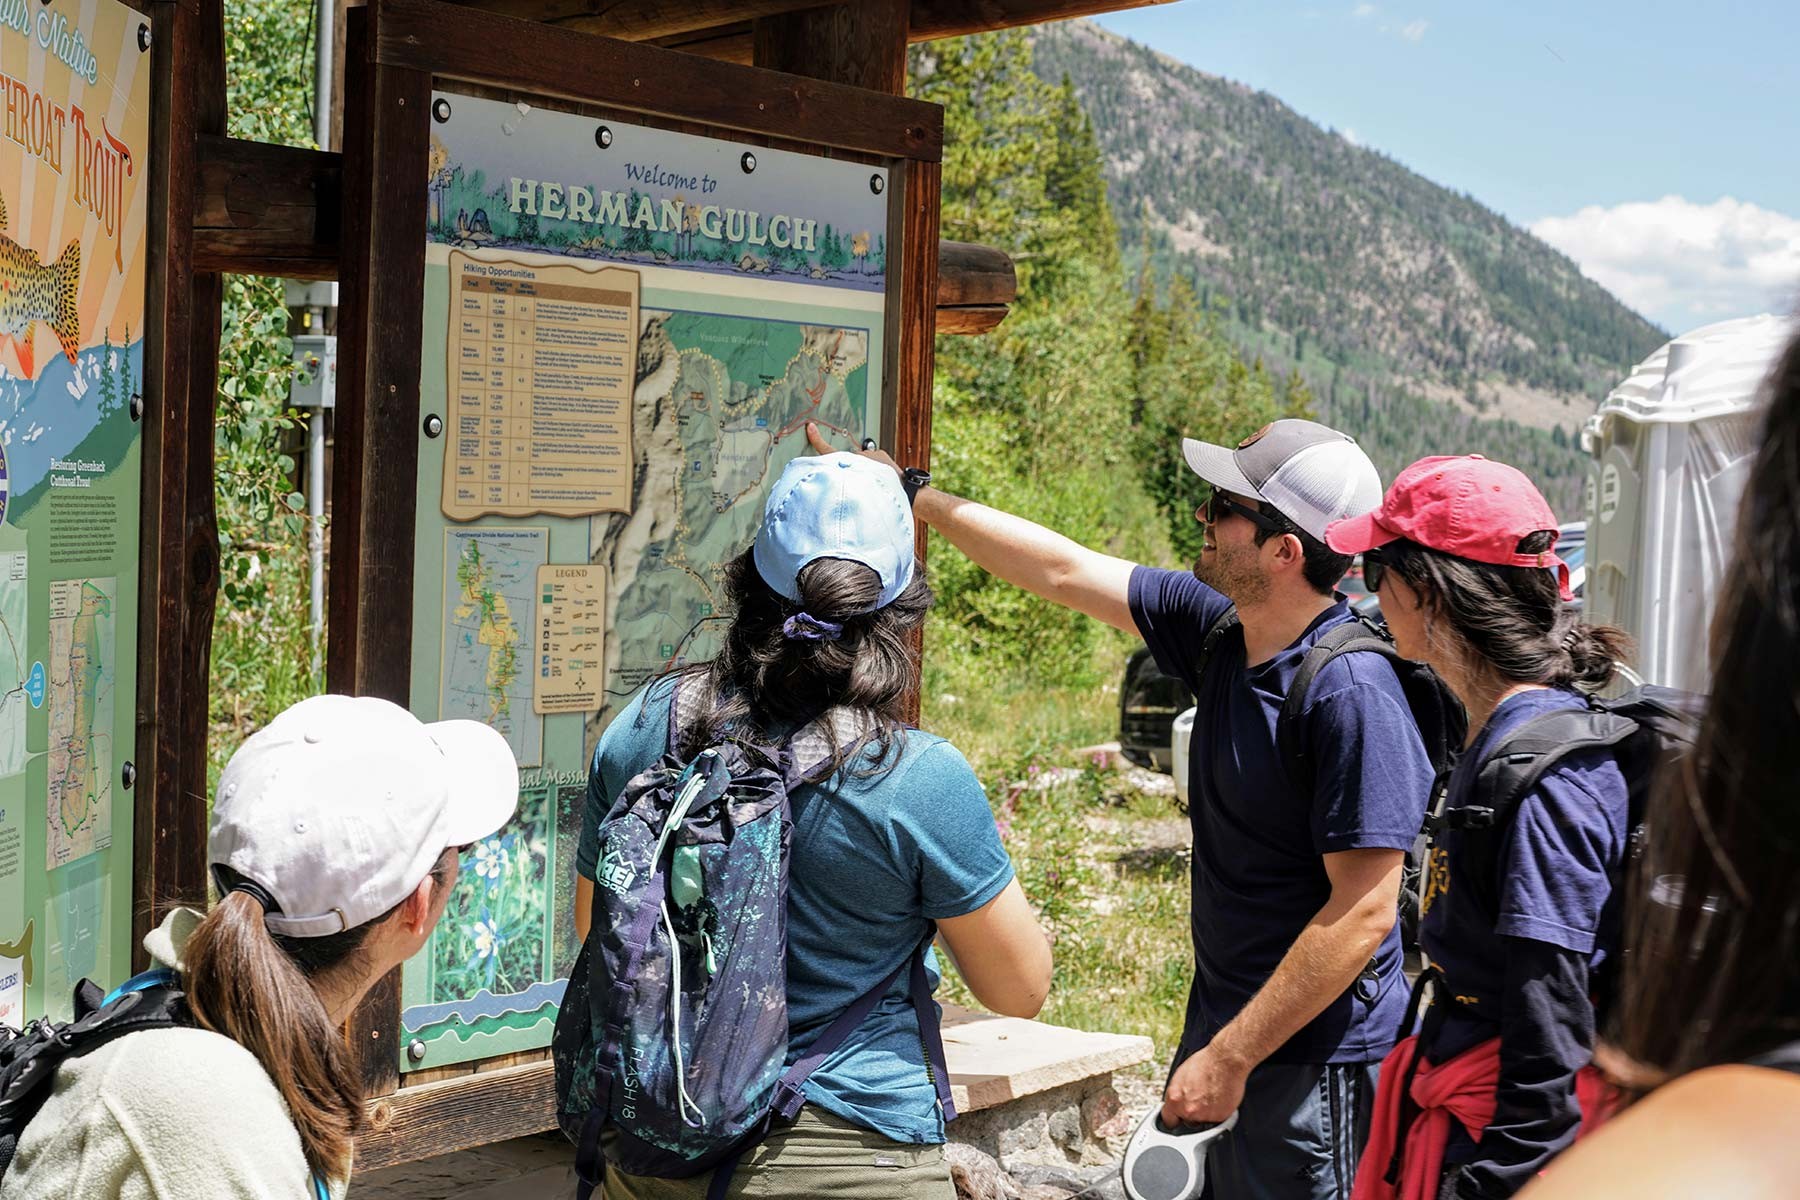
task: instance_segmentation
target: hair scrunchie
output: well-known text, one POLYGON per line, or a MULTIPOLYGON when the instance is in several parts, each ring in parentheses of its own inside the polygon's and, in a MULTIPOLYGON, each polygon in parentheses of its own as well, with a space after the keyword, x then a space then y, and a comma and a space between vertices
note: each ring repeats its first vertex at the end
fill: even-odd
POLYGON ((789 640, 826 641, 840 640, 843 630, 842 624, 823 620, 803 611, 787 618, 782 627, 782 634, 789 640))

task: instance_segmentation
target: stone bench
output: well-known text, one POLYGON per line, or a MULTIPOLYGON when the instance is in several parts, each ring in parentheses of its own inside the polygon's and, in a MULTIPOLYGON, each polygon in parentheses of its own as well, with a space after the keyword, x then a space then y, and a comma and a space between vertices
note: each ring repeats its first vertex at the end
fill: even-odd
MULTIPOLYGON (((995 1016, 944 1005, 943 1037, 959 1119, 949 1126, 950 1140, 984 1151, 1009 1172, 1030 1164, 1065 1166, 1094 1165, 1117 1159, 1145 1100, 1121 1101, 1114 1074, 1150 1061, 1155 1050, 1149 1037, 1088 1032, 1025 1019, 995 1016)), ((1133 1080, 1147 1096, 1152 1088, 1133 1080)))
MULTIPOLYGON (((996 1160, 1005 1170, 1029 1177, 1033 1170, 1093 1167, 1115 1159, 1154 1089, 1147 1081, 1116 1079, 1114 1074, 1150 1060, 1154 1051, 1149 1038, 1079 1031, 1024 1019, 1000 1017, 944 1005, 943 1037, 959 1119, 948 1127, 953 1147, 973 1147, 996 1160), (1141 1095, 1122 1101, 1115 1083, 1141 1095)), ((531 1200, 568 1195, 573 1185, 573 1148, 558 1135, 548 1134, 499 1142, 359 1175, 352 1193, 363 1200, 435 1200, 453 1192, 463 1200, 531 1200)), ((1019 1190, 972 1192, 964 1188, 963 1195, 1024 1196, 1019 1190)))

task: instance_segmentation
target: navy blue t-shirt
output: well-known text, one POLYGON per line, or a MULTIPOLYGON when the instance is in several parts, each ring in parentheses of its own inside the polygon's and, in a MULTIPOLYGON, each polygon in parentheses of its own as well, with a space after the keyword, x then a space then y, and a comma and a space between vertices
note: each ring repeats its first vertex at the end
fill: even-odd
MULTIPOLYGON (((1380 655, 1359 652, 1334 659, 1316 676, 1299 719, 1309 761, 1310 790, 1302 791, 1277 751, 1276 724, 1287 690, 1307 650, 1328 630, 1353 617, 1341 597, 1288 647, 1263 664, 1247 669, 1243 638, 1236 632, 1220 639, 1203 679, 1196 676, 1204 633, 1229 606, 1229 600, 1188 573, 1139 566, 1130 577, 1129 600, 1135 622, 1163 672, 1184 681, 1197 698, 1190 757, 1190 819, 1194 842, 1191 878, 1192 930, 1196 971, 1190 994, 1182 1049, 1189 1053, 1206 1045, 1268 980, 1291 945, 1331 895, 1322 855, 1356 848, 1409 849, 1419 833, 1434 773, 1392 665, 1380 655)), ((1292 1063, 1356 1063, 1380 1060, 1394 1045, 1407 998, 1397 926, 1374 956, 1378 975, 1372 997, 1346 991, 1267 1060, 1292 1063)))
MULTIPOLYGON (((1526 938, 1586 956, 1591 971, 1617 950, 1619 935, 1618 901, 1612 884, 1622 865, 1628 830, 1628 788, 1610 750, 1596 749, 1568 755, 1522 800, 1497 846, 1489 832, 1448 829, 1438 835, 1425 876, 1420 937, 1425 954, 1444 972, 1449 991, 1463 1003, 1449 1019, 1433 1050, 1440 1059, 1494 1035, 1500 1015, 1507 937, 1526 938), (1470 878, 1477 866, 1498 884, 1497 909, 1471 893, 1470 878)), ((1497 708, 1450 778, 1445 808, 1467 805, 1478 768, 1498 739, 1531 718, 1549 712, 1587 707, 1583 697, 1564 689, 1537 689, 1510 696, 1497 708)))

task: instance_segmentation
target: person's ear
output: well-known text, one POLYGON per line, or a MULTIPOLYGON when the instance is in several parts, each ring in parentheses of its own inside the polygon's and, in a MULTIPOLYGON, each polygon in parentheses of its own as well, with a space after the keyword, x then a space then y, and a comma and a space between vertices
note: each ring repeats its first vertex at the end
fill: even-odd
POLYGON ((434 901, 437 897, 438 882, 431 873, 427 874, 402 904, 401 916, 405 930, 416 937, 429 933, 433 924, 434 901))

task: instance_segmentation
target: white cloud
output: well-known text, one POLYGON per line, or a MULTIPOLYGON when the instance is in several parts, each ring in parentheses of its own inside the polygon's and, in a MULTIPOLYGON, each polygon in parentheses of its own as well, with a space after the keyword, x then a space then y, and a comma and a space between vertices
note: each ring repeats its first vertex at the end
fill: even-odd
POLYGON ((1800 288, 1800 219, 1728 197, 1703 205, 1672 194, 1656 201, 1629 202, 1611 207, 1588 206, 1571 215, 1546 217, 1531 225, 1532 232, 1570 256, 1586 274, 1635 309, 1677 333, 1712 321, 1767 311, 1789 311, 1800 288))
MULTIPOLYGON (((1426 18, 1417 18, 1411 21, 1401 24, 1385 19, 1380 20, 1376 27, 1383 34, 1395 35, 1409 42, 1417 43, 1423 39, 1431 23, 1426 18)), ((1355 20, 1370 21, 1381 16, 1381 9, 1374 3, 1363 2, 1355 5, 1350 14, 1355 20)))

